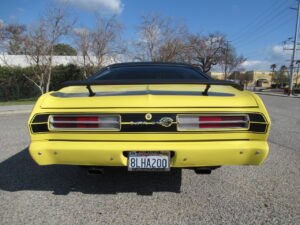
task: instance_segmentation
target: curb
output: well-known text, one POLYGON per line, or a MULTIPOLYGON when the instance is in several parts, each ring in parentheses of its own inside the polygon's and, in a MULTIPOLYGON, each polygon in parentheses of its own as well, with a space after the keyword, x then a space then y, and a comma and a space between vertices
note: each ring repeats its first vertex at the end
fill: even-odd
POLYGON ((0 110, 0 115, 16 114, 24 114, 29 113, 32 111, 30 110, 11 110, 7 111, 3 111, 1 112, 0 110))
POLYGON ((290 96, 282 94, 269 93, 259 92, 254 92, 255 94, 266 95, 272 96, 283 97, 298 98, 300 98, 300 96, 290 96))

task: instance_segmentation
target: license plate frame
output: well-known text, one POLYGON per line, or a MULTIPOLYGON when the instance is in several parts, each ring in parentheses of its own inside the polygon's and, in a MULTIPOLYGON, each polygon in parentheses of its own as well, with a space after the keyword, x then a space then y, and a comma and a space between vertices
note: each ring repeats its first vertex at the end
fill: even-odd
POLYGON ((129 151, 128 154, 128 171, 158 171, 165 172, 170 171, 170 151, 129 151))

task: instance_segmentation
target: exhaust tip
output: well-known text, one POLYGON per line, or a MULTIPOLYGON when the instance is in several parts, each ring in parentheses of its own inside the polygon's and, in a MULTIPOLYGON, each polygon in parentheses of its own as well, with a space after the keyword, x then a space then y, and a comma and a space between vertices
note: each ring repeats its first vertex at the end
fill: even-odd
POLYGON ((198 168, 194 169, 195 173, 198 174, 211 174, 212 170, 210 169, 204 168, 206 169, 202 168, 198 168))
POLYGON ((103 168, 93 167, 89 167, 87 170, 88 175, 103 175, 104 173, 104 172, 103 168))
POLYGON ((200 167, 194 168, 195 173, 198 174, 211 174, 212 171, 221 167, 222 166, 210 166, 208 167, 200 167))

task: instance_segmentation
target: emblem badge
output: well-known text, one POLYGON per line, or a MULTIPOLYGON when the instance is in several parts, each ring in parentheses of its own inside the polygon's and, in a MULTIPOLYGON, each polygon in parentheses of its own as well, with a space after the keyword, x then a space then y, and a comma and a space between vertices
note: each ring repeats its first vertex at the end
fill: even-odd
POLYGON ((164 117, 159 120, 159 124, 164 127, 170 127, 172 125, 173 121, 173 119, 169 117, 164 117))
POLYGON ((146 120, 151 120, 152 118, 152 114, 151 113, 147 113, 145 116, 146 120))

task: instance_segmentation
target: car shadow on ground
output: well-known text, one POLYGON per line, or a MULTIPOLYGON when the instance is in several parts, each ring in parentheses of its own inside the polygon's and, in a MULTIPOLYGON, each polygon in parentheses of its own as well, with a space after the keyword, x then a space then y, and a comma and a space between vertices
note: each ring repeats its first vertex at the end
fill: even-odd
POLYGON ((113 168, 105 169, 105 173, 102 175, 88 175, 86 170, 78 166, 65 166, 61 165, 47 166, 38 166, 31 158, 28 151, 28 147, 15 155, 0 163, 0 189, 7 191, 35 190, 40 191, 53 191, 54 194, 61 195, 65 195, 71 192, 81 192, 87 194, 114 194, 126 192, 136 193, 139 195, 151 195, 155 192, 169 192, 180 193, 181 181, 181 169, 174 169, 170 172, 161 172, 157 173, 151 172, 128 172, 123 168, 113 168))

